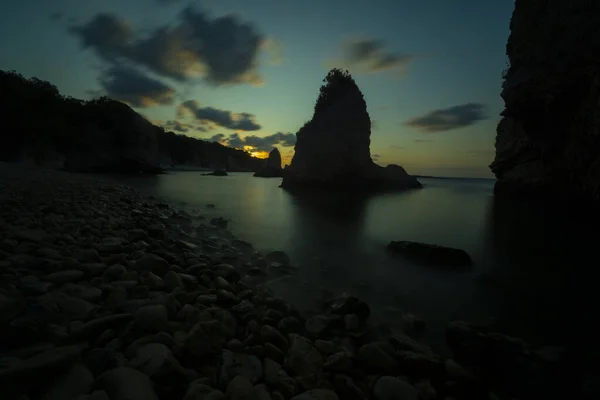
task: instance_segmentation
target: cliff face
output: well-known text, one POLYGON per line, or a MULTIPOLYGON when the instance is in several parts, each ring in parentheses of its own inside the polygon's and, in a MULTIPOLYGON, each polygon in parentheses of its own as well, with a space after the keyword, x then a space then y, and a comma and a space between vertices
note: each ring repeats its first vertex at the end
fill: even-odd
POLYGON ((264 165, 261 169, 254 174, 254 176, 259 177, 283 177, 283 170, 281 166, 282 162, 281 155, 278 149, 274 147, 274 149, 270 151, 269 156, 264 165))
POLYGON ((497 128, 496 155, 490 167, 498 179, 497 188, 511 191, 575 193, 596 199, 600 197, 600 2, 589 0, 555 1, 551 0, 516 0, 510 26, 511 31, 506 49, 511 64, 506 74, 501 95, 505 102, 503 117, 497 128))
POLYGON ((373 191, 420 187, 419 181, 410 176, 400 167, 383 168, 373 162, 370 155, 371 122, 363 95, 350 75, 346 72, 334 69, 326 77, 316 104, 313 117, 298 131, 294 155, 290 165, 284 169, 282 187, 289 189, 304 187, 318 187, 373 191))

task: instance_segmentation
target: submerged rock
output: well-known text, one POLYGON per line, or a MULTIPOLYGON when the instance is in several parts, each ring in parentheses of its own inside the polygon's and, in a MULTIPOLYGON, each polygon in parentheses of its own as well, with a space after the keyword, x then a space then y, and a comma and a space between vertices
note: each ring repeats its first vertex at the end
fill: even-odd
POLYGON ((253 175, 256 177, 283 177, 283 170, 281 166, 281 156, 279 150, 275 147, 269 154, 269 156, 263 167, 253 175))
POLYGON ((209 176, 228 176, 228 173, 224 170, 216 170, 210 173, 204 174, 202 175, 209 176))
POLYGON ((313 117, 298 131, 294 157, 290 165, 284 169, 284 177, 281 187, 290 190, 305 189, 309 188, 338 189, 366 192, 420 188, 421 184, 401 167, 396 165, 390 165, 385 168, 375 164, 370 155, 371 122, 362 93, 350 75, 337 69, 332 69, 326 77, 316 104, 313 117))
POLYGON ((464 250, 448 247, 417 242, 405 241, 392 241, 387 246, 387 250, 391 252, 401 254, 422 263, 431 264, 438 266, 459 267, 467 267, 473 264, 470 256, 464 250))

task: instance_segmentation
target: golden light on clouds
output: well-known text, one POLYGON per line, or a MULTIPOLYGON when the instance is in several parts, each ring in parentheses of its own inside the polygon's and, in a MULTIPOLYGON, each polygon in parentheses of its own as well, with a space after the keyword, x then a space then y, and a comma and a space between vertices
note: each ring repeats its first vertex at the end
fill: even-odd
POLYGON ((252 156, 258 158, 268 158, 269 154, 268 152, 264 151, 257 150, 255 147, 246 145, 242 148, 246 151, 252 156))

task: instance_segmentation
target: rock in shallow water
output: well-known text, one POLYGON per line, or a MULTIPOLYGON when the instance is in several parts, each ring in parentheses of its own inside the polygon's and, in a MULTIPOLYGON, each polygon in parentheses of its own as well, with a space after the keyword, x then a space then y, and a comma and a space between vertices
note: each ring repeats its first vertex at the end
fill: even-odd
POLYGON ((472 261, 470 256, 464 250, 448 247, 417 242, 405 241, 392 241, 387 245, 387 250, 391 252, 403 255, 416 261, 437 266, 443 266, 461 268, 472 266, 472 261))

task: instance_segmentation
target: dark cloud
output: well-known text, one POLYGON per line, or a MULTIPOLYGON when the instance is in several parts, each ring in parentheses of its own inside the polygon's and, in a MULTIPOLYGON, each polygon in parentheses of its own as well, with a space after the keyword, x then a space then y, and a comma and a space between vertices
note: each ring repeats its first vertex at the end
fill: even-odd
POLYGON ((171 88, 163 83, 148 76, 135 69, 122 66, 113 66, 102 74, 100 80, 100 84, 107 96, 126 103, 134 107, 139 107, 144 108, 159 105, 171 104, 174 100, 175 90, 171 88))
POLYGON ((117 63, 121 59, 129 56, 130 50, 130 42, 133 38, 133 30, 127 21, 112 13, 99 13, 84 25, 71 26, 68 31, 79 38, 84 49, 93 49, 99 57, 106 61, 113 63, 117 63))
POLYGON ((342 45, 343 57, 342 62, 350 67, 361 69, 365 72, 369 73, 373 73, 387 70, 396 69, 403 71, 407 64, 414 58, 412 55, 396 53, 386 50, 385 42, 381 40, 371 39, 361 39, 348 42, 342 45))
POLYGON ((199 121, 208 121, 225 128, 233 130, 250 131, 255 131, 261 129, 261 125, 255 122, 253 114, 245 113, 234 113, 230 111, 217 109, 212 107, 200 107, 198 102, 194 100, 189 100, 184 102, 179 106, 178 113, 179 117, 188 113, 190 114, 199 121))
POLYGON ((79 38, 84 48, 90 48, 105 61, 116 63, 127 62, 147 69, 159 75, 183 81, 200 77, 215 85, 239 84, 245 83, 258 84, 263 82, 257 70, 260 52, 265 46, 267 39, 254 25, 247 23, 232 15, 213 18, 197 8, 187 7, 181 13, 175 25, 162 26, 151 32, 148 36, 142 37, 134 32, 128 22, 114 14, 100 13, 86 23, 69 29, 71 33, 79 38))
POLYGON ((284 147, 293 147, 296 142, 296 135, 293 133, 285 133, 279 132, 268 136, 260 137, 254 135, 250 135, 242 138, 236 133, 232 134, 227 137, 222 134, 215 135, 209 140, 217 141, 225 145, 236 148, 242 149, 246 146, 251 147, 257 151, 270 152, 277 145, 284 147))
POLYGON ((196 128, 191 125, 180 121, 174 120, 171 120, 167 121, 163 124, 161 124, 165 129, 170 130, 177 132, 184 133, 189 132, 190 130, 196 128))
POLYGON ((221 142, 225 137, 225 135, 221 133, 213 136, 208 140, 210 141, 217 142, 221 142))
POLYGON ((380 155, 378 154, 375 154, 371 155, 372 160, 374 161, 378 161, 380 157, 380 155))
POLYGON ((411 119, 404 124, 415 128, 425 133, 435 133, 469 126, 474 124, 478 121, 490 118, 484 114, 485 106, 479 103, 469 103, 447 108, 434 110, 422 116, 411 119))

